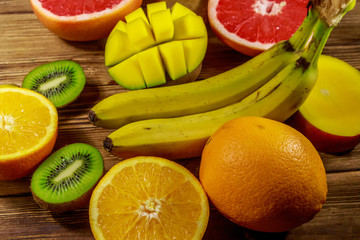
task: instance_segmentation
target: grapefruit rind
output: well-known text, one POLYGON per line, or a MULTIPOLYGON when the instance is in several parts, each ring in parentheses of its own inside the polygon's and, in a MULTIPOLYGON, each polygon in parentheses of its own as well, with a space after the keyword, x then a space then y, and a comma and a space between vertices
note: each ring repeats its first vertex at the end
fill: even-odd
POLYGON ((100 12, 86 13, 70 16, 59 16, 44 8, 40 0, 30 0, 31 7, 39 20, 44 26, 61 38, 72 41, 92 41, 107 37, 118 21, 124 19, 124 16, 130 13, 141 6, 143 0, 123 0, 112 8, 108 8, 100 12))
MULTIPOLYGON (((130 80, 126 80, 125 77, 130 77, 132 73, 114 73, 117 71, 123 71, 124 67, 114 67, 147 49, 158 46, 163 66, 169 77, 173 80, 180 78, 196 69, 201 63, 205 56, 207 45, 207 30, 203 19, 189 9, 176 2, 171 9, 166 9, 166 2, 155 2, 147 5, 147 15, 141 7, 125 17, 127 22, 119 22, 110 34, 107 40, 105 48, 105 65, 111 68, 107 70, 118 84, 124 87, 131 86, 131 89, 137 89, 152 86, 152 87, 164 84, 164 81, 160 73, 158 62, 154 62, 154 67, 152 62, 148 62, 149 69, 153 67, 158 72, 147 82, 148 78, 144 78, 145 84, 138 84, 140 73, 135 73, 137 84, 129 84, 130 80), (195 44, 186 43, 186 49, 180 41, 187 41, 193 39, 202 39, 195 44), (156 75, 160 77, 157 81, 153 77, 156 75), (167 44, 179 40, 179 42, 172 44, 167 44), (180 49, 174 49, 175 44, 180 49)), ((133 60, 139 58, 132 58, 131 63, 139 65, 133 60)), ((129 68, 135 70, 140 68, 134 67, 129 68)), ((150 76, 147 74, 142 73, 140 74, 150 76)), ((157 56, 153 56, 155 60, 157 56)))

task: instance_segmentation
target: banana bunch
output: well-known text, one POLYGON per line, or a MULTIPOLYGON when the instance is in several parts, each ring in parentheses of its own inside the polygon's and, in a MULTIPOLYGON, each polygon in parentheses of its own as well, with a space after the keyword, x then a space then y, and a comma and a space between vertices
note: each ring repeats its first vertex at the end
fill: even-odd
POLYGON ((287 41, 281 42, 245 63, 231 70, 204 80, 180 85, 158 88, 139 90, 116 94, 103 100, 93 107, 89 113, 89 120, 97 126, 117 129, 104 140, 103 147, 108 151, 122 158, 144 155, 158 156, 170 159, 180 159, 200 156, 206 143, 215 130, 227 121, 242 116, 261 116, 284 122, 297 110, 307 97, 315 83, 317 76, 317 61, 328 38, 331 31, 345 13, 353 8, 356 0, 351 0, 336 16, 336 21, 331 24, 320 16, 321 12, 315 7, 311 8, 308 15, 296 33, 287 41))

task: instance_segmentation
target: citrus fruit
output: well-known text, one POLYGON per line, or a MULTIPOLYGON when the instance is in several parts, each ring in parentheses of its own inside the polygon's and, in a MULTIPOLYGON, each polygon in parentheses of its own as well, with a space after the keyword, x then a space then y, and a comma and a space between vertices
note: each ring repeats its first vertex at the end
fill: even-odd
POLYGON ((34 12, 42 24, 58 36, 67 40, 78 41, 88 41, 100 39, 106 37, 108 35, 119 20, 123 20, 125 15, 126 15, 141 6, 142 0, 110 0, 104 1, 90 0, 86 1, 74 0, 62 0, 58 1, 48 0, 30 0, 31 5, 34 12))
POLYGON ((202 155, 200 167, 200 180, 209 198, 220 212, 229 219, 239 225, 254 230, 268 232, 280 232, 289 230, 311 220, 320 210, 326 199, 327 191, 326 173, 320 156, 309 140, 296 130, 283 123, 260 117, 242 117, 230 121, 226 123, 216 131, 206 144, 202 155))
POLYGON ((298 28, 306 17, 308 0, 209 0, 208 5, 208 15, 210 26, 219 39, 232 48, 242 53, 250 56, 254 56, 269 48, 276 43, 280 41, 289 39, 298 28))
POLYGON ((57 137, 58 117, 56 109, 52 103, 44 96, 34 91, 22 88, 0 88, 0 180, 10 180, 20 178, 28 174, 43 160, 50 154, 54 146, 57 137))
POLYGON ((184 167, 172 161, 155 157, 135 157, 123 161, 112 167, 100 181, 92 194, 89 207, 90 225, 95 239, 183 239, 201 239, 206 229, 209 215, 209 207, 207 197, 199 181, 184 167))

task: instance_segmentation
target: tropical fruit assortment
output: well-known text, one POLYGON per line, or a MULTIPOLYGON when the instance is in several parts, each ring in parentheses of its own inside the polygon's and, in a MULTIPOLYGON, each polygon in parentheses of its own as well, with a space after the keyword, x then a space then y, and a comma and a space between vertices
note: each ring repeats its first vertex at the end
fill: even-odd
POLYGON ((227 121, 237 117, 252 115, 265 117, 280 121, 284 121, 294 114, 309 94, 317 79, 318 59, 331 31, 346 11, 354 7, 354 1, 344 10, 335 15, 325 16, 318 9, 318 5, 313 6, 302 24, 289 40, 280 42, 267 51, 260 54, 240 66, 218 75, 207 79, 176 86, 139 90, 116 94, 104 99, 95 105, 89 113, 89 118, 96 126, 117 129, 105 139, 103 145, 106 150, 122 158, 147 155, 175 159, 199 157, 207 140, 214 131, 227 121))
POLYGON ((201 65, 203 59, 207 48, 207 30, 202 18, 181 4, 175 3, 171 9, 167 8, 165 1, 147 4, 146 15, 142 7, 125 16, 126 23, 120 20, 108 38, 105 47, 105 66, 112 66, 108 70, 109 73, 116 82, 127 89, 139 89, 161 85, 166 83, 167 78, 177 81, 181 83, 180 78, 186 77, 188 82, 197 78, 201 65))
POLYGON ((307 9, 304 1, 257 1, 252 7, 263 13, 249 11, 248 1, 243 1, 245 5, 236 5, 237 1, 209 0, 209 23, 219 38, 236 49, 250 55, 257 55, 238 67, 204 80, 184 83, 195 79, 199 73, 207 48, 207 28, 202 18, 178 2, 168 9, 165 2, 156 2, 140 8, 141 0, 114 0, 105 5, 90 0, 86 6, 76 1, 46 1, 30 0, 34 11, 45 26, 62 38, 78 41, 87 41, 107 37, 105 49, 105 63, 111 76, 117 83, 130 90, 115 94, 100 101, 89 112, 89 121, 97 126, 114 130, 103 142, 104 149, 119 157, 121 161, 104 174, 104 161, 98 149, 86 143, 76 143, 64 146, 52 154, 57 135, 58 123, 57 108, 66 107, 78 98, 87 83, 84 71, 78 63, 67 60, 56 61, 38 66, 25 76, 21 87, 9 84, 0 85, 0 180, 8 180, 23 177, 31 173, 31 191, 34 199, 42 208, 54 212, 66 212, 89 206, 90 226, 95 239, 202 239, 209 220, 209 199, 225 217, 241 226, 258 231, 273 232, 287 231, 311 220, 320 210, 326 199, 327 189, 325 168, 317 150, 327 151, 317 145, 311 134, 321 132, 324 139, 336 139, 328 144, 341 142, 345 145, 337 151, 349 150, 359 142, 359 113, 338 120, 342 110, 331 105, 337 99, 336 106, 351 105, 360 99, 359 72, 344 62, 321 54, 329 35, 345 14, 355 6, 356 0, 343 0, 342 4, 325 4, 328 0, 312 0, 307 9), (184 167, 170 160, 201 157, 199 179, 184 167), (295 19, 279 39, 271 36, 278 30, 275 23, 285 24, 282 18, 287 18, 295 12, 295 19), (240 34, 248 28, 260 27, 259 21, 265 24, 264 34, 249 39, 240 34), (336 74, 348 74, 348 82, 343 83, 344 89, 337 88, 336 74), (230 17, 237 10, 245 13, 242 19, 230 17), (247 26, 245 18, 256 19, 255 26, 247 26), (177 81, 184 84, 156 87, 177 81), (335 119, 325 123, 318 118, 335 119), (309 126, 316 130, 309 133, 309 126), (338 129, 334 125, 345 125, 338 129))

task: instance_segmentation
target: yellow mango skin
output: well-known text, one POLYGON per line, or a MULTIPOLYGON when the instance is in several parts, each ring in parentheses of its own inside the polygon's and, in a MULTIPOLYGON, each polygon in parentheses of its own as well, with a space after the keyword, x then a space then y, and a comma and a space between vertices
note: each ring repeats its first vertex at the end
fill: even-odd
POLYGON ((165 65, 167 71, 171 79, 174 80, 183 76, 187 74, 187 70, 184 51, 182 42, 180 41, 172 41, 159 45, 159 50, 165 65))
POLYGON ((165 71, 160 55, 159 51, 157 46, 155 46, 139 53, 138 55, 138 59, 144 79, 147 87, 152 87, 160 85, 166 83, 166 78, 165 71))
POLYGON ((195 70, 201 63, 205 55, 207 47, 207 30, 202 18, 181 4, 177 3, 169 10, 166 6, 166 1, 148 4, 146 7, 146 15, 142 7, 125 16, 126 22, 119 22, 110 34, 107 40, 105 48, 105 65, 110 67, 109 72, 116 82, 128 89, 137 89, 156 86, 166 83, 163 76, 167 73, 171 79, 175 80, 195 70), (131 72, 139 69, 144 72, 131 74, 118 72, 123 71, 131 72), (125 78, 126 76, 136 83, 130 84, 125 78), (157 46, 157 53, 152 47, 157 46), (128 61, 130 62, 125 64, 122 63, 128 61), (137 59, 132 57, 137 55, 137 59), (144 84, 141 83, 143 79, 144 84), (121 66, 115 67, 120 64, 121 66))
POLYGON ((138 62, 138 57, 139 56, 135 55, 109 69, 108 70, 109 73, 114 80, 120 85, 127 89, 131 90, 145 88, 146 86, 144 78, 142 74, 141 68, 139 63, 138 62))

